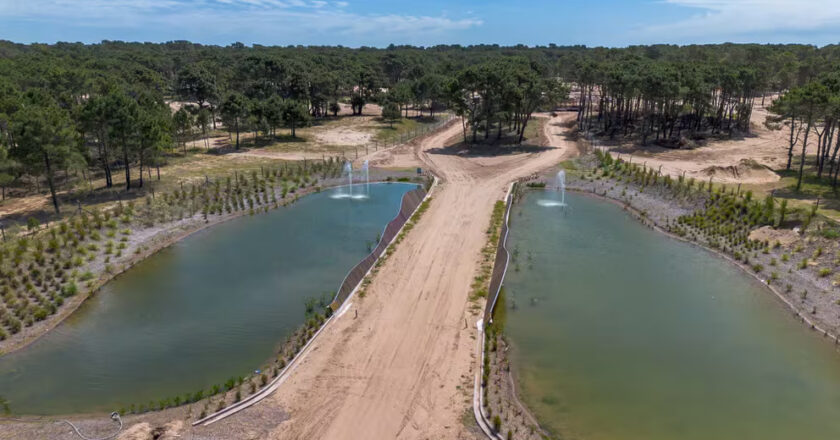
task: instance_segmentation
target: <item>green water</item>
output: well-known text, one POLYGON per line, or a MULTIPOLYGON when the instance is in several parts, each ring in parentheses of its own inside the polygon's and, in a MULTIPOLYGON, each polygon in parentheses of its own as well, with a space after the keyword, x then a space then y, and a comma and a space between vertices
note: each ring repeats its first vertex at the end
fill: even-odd
POLYGON ((367 200, 333 199, 336 189, 304 197, 294 204, 265 214, 233 220, 193 235, 145 261, 113 280, 60 326, 26 349, 0 358, 0 395, 8 400, 13 412, 44 414, 115 410, 133 403, 144 403, 206 389, 233 376, 247 375, 271 357, 277 345, 304 322, 306 298, 335 292, 346 273, 368 253, 368 246, 398 212, 403 194, 416 186, 404 184, 372 184, 367 200))
POLYGON ((505 282, 508 299, 507 332, 515 345, 513 362, 525 400, 546 427, 568 439, 615 440, 840 439, 840 354, 831 345, 805 328, 764 287, 712 254, 645 228, 612 204, 573 194, 566 196, 572 210, 564 216, 558 208, 539 207, 538 200, 555 197, 552 193, 532 192, 513 209, 509 248, 519 252, 505 282))

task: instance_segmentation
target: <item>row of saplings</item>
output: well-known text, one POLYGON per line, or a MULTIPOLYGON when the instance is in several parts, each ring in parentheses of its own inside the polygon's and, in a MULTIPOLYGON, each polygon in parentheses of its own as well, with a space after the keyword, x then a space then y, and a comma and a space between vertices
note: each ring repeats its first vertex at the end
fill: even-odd
POLYGON ((600 163, 600 168, 606 178, 623 179, 636 185, 643 191, 650 185, 667 190, 671 194, 703 203, 703 208, 689 215, 679 217, 667 225, 669 232, 693 240, 706 240, 708 245, 728 253, 747 252, 764 247, 765 243, 749 239, 750 232, 759 227, 768 225, 778 227, 792 220, 798 220, 805 228, 817 211, 788 210, 787 200, 781 200, 777 209, 777 202, 771 194, 762 200, 755 200, 751 191, 740 191, 736 187, 714 186, 710 183, 680 176, 675 179, 668 175, 662 176, 658 170, 612 158, 610 153, 596 150, 596 156, 600 163))
MULTIPOLYGON (((491 369, 491 353, 496 353, 498 346, 498 333, 496 327, 491 324, 487 326, 485 335, 483 365, 481 382, 483 398, 483 410, 487 417, 491 419, 492 424, 492 428, 495 433, 501 433, 502 426, 502 421, 499 414, 493 414, 490 406, 489 393, 489 383, 492 372, 491 369)), ((508 431, 508 438, 512 438, 512 432, 508 431)))
POLYGON ((95 276, 91 271, 82 271, 84 266, 103 256, 107 270, 112 256, 120 257, 127 246, 128 236, 132 233, 128 227, 120 230, 120 224, 130 224, 134 208, 121 204, 112 211, 91 211, 60 222, 47 230, 35 233, 23 234, 0 245, 0 292, 3 296, 0 305, 0 340, 17 333, 25 326, 30 326, 51 316, 63 305, 66 298, 76 295, 80 291, 79 283, 93 284, 95 276))
POLYGON ((286 164, 274 169, 263 168, 248 175, 238 173, 225 179, 212 182, 208 179, 202 184, 147 196, 143 206, 137 206, 134 201, 119 203, 111 210, 85 210, 44 230, 36 230, 9 237, 0 248, 0 341, 20 332, 24 326, 28 327, 56 313, 68 297, 76 295, 81 288, 92 289, 96 282, 94 273, 87 269, 100 257, 105 273, 113 273, 112 258, 121 258, 129 245, 128 239, 135 224, 145 227, 192 217, 200 212, 206 222, 212 216, 247 210, 250 214, 278 207, 281 199, 301 188, 317 184, 316 173, 324 178, 339 176, 341 172, 341 162, 331 158, 323 162, 286 164))
POLYGON ((242 376, 232 377, 223 383, 190 393, 140 404, 134 404, 118 409, 120 414, 137 414, 177 407, 183 405, 196 403, 204 400, 204 405, 196 418, 202 419, 231 405, 236 403, 249 396, 254 394, 271 383, 301 351, 318 330, 334 312, 330 303, 331 299, 329 295, 322 296, 310 298, 305 301, 305 322, 299 329, 289 336, 269 365, 264 367, 247 377, 242 376))
POLYGON ((147 214, 144 220, 145 226, 188 218, 200 213, 206 222, 211 215, 219 215, 247 211, 251 214, 278 207, 281 199, 285 199, 290 194, 295 194, 296 190, 315 185, 318 181, 316 175, 320 175, 322 179, 340 176, 342 163, 331 158, 322 162, 287 163, 277 168, 262 168, 258 171, 254 170, 249 174, 235 173, 231 176, 213 181, 207 180, 202 185, 190 185, 189 189, 182 187, 159 197, 152 195, 146 197, 147 214))
MULTIPOLYGON (((502 384, 510 370, 509 362, 505 357, 506 349, 504 345, 506 341, 504 337, 504 318, 496 319, 486 327, 483 364, 481 381, 482 405, 482 411, 490 422, 490 427, 494 433, 509 440, 515 438, 542 438, 546 433, 530 422, 526 421, 525 417, 521 411, 515 409, 510 402, 505 400, 502 384), (490 394, 491 383, 493 390, 493 403, 490 394)), ((501 294, 496 312, 505 307, 503 294, 501 294)), ((494 318, 499 314, 494 313, 494 318)))

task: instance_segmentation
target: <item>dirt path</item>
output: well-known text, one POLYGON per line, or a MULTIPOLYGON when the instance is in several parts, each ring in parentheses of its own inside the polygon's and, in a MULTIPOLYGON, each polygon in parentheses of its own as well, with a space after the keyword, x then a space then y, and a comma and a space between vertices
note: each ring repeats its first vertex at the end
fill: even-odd
MULTIPOLYGON (((490 156, 467 156, 445 145, 461 137, 461 124, 453 125, 413 145, 417 163, 436 172, 442 180, 434 192, 430 208, 376 275, 364 298, 354 298, 348 311, 329 325, 285 383, 274 394, 249 409, 207 427, 192 427, 186 422, 176 431, 183 438, 203 439, 477 439, 471 412, 472 381, 476 362, 476 322, 481 305, 472 304, 467 298, 486 238, 485 233, 495 201, 504 197, 508 182, 552 166, 576 152, 575 145, 565 141, 558 127, 563 119, 573 118, 574 114, 564 114, 543 127, 552 147, 535 152, 490 156)), ((129 432, 135 427, 159 426, 182 419, 183 414, 163 412, 133 417, 125 426, 129 432)), ((22 432, 39 424, 6 425, 8 432, 22 432)), ((42 427, 64 432, 62 426, 54 424, 42 427)))
POLYGON ((473 438, 473 430, 462 421, 470 407, 472 391, 472 372, 475 367, 475 320, 468 295, 481 249, 486 239, 485 230, 495 201, 502 198, 510 181, 556 164, 575 149, 554 133, 547 133, 555 147, 538 152, 489 157, 465 157, 443 147, 449 140, 460 136, 461 126, 456 124, 422 142, 415 148, 419 159, 442 178, 429 210, 384 265, 363 299, 356 298, 350 310, 324 331, 313 350, 278 392, 248 411, 206 428, 196 428, 195 434, 235 436, 245 438, 257 436, 250 421, 266 419, 259 414, 283 408, 290 417, 258 437, 278 439, 410 439, 473 438))

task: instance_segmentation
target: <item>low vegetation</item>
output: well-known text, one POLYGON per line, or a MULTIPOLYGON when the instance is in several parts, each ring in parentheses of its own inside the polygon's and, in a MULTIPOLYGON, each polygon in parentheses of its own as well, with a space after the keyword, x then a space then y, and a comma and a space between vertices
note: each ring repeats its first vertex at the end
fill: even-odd
POLYGON ((840 256, 833 236, 838 227, 833 221, 818 214, 815 205, 792 208, 784 201, 771 196, 756 199, 751 191, 740 191, 738 186, 726 186, 660 175, 657 171, 616 158, 598 150, 592 157, 595 165, 580 175, 583 187, 636 208, 643 223, 662 228, 673 234, 715 250, 731 258, 786 297, 801 319, 833 339, 826 329, 835 329, 839 323, 837 307, 840 303, 840 277, 834 275, 840 256), (666 211, 652 216, 637 206, 658 206, 666 211))
POLYGON ((762 226, 771 226, 776 227, 797 224, 805 228, 814 214, 810 211, 800 210, 789 210, 785 202, 776 200, 771 195, 756 201, 751 191, 739 191, 736 186, 713 185, 711 181, 698 181, 680 176, 676 178, 666 175, 662 175, 655 169, 613 158, 611 154, 596 149, 595 153, 600 165, 593 178, 607 178, 634 184, 643 191, 649 188, 660 188, 679 198, 700 204, 702 208, 689 215, 681 216, 671 221, 667 226, 669 232, 693 240, 704 240, 708 246, 737 256, 750 254, 767 248, 767 243, 749 239, 750 232, 762 226))
POLYGON ((481 298, 487 298, 489 286, 494 264, 494 260, 499 244, 501 230, 504 220, 506 209, 506 203, 503 201, 497 201, 494 205, 490 220, 490 223, 486 232, 487 240, 481 251, 481 260, 479 264, 478 272, 474 277, 472 284, 469 298, 474 304, 481 298))
POLYGON ((224 382, 194 392, 143 403, 134 403, 120 408, 118 412, 122 415, 127 414, 140 414, 152 411, 158 411, 183 405, 199 403, 202 409, 196 416, 200 419, 240 401, 264 388, 286 368, 332 314, 332 309, 329 305, 333 295, 329 293, 316 297, 309 298, 304 301, 304 324, 287 338, 271 361, 248 376, 231 377, 224 382))
MULTIPOLYGON (((104 280, 113 274, 115 264, 130 257, 128 244, 134 231, 187 220, 210 221, 221 216, 266 212, 294 200, 298 192, 305 189, 318 189, 318 181, 341 174, 341 164, 331 159, 324 162, 290 163, 271 169, 266 168, 246 174, 237 173, 224 178, 150 195, 141 201, 119 202, 113 209, 85 211, 46 228, 18 234, 8 233, 0 249, 0 341, 18 333, 23 329, 56 314, 69 298, 82 293, 89 294, 98 288, 97 272, 104 280)), ((143 246, 136 246, 132 252, 143 253, 143 246)))

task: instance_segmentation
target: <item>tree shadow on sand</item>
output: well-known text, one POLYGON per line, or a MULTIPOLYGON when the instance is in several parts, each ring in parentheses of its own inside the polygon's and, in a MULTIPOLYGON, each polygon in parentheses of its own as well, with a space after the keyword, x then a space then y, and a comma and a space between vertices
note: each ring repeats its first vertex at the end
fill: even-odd
POLYGON ((439 148, 433 148, 426 151, 430 154, 453 155, 464 157, 493 157, 517 154, 530 153, 538 153, 555 149, 555 147, 538 146, 526 144, 518 145, 498 145, 470 144, 466 145, 462 142, 439 148))
POLYGON ((228 142, 218 147, 206 150, 206 154, 221 156, 229 154, 252 150, 258 150, 263 148, 280 144, 291 144, 306 143, 310 140, 302 136, 293 137, 290 135, 277 135, 273 136, 261 137, 255 140, 251 139, 240 141, 240 147, 237 151, 234 144, 228 142))

